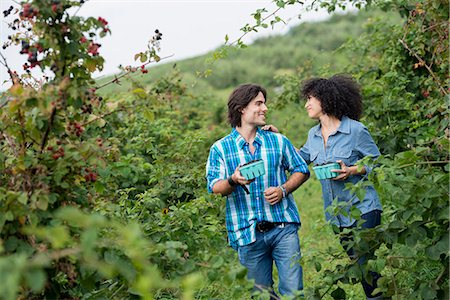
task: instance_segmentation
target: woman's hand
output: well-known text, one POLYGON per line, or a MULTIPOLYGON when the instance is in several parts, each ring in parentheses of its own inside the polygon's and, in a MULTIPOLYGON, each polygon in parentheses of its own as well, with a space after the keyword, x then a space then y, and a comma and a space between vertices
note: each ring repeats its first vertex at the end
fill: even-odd
POLYGON ((331 170, 331 172, 341 173, 336 177, 331 180, 345 180, 352 175, 354 175, 354 167, 350 167, 346 166, 344 162, 342 160, 338 160, 337 163, 339 163, 341 167, 340 171, 339 169, 337 169, 331 170))
POLYGON ((264 196, 266 201, 269 202, 270 205, 273 205, 281 201, 283 194, 282 190, 278 187, 270 187, 264 191, 264 196))
POLYGON ((277 133, 279 133, 279 130, 273 125, 269 124, 269 125, 262 126, 261 129, 267 131, 271 131, 277 133))

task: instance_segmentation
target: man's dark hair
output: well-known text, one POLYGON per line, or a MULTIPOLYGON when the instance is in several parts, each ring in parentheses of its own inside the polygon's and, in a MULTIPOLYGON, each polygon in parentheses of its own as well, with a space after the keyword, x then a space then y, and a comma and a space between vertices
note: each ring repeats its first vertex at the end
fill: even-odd
POLYGON ((301 93, 306 99, 310 96, 317 98, 321 104, 322 110, 325 114, 336 117, 340 120, 345 116, 358 121, 362 115, 362 98, 359 85, 350 77, 345 75, 335 75, 328 79, 322 78, 314 78, 306 81, 302 84, 301 93))
POLYGON ((242 111, 258 94, 260 92, 263 94, 265 99, 267 94, 265 89, 259 85, 253 84, 242 84, 233 90, 229 98, 228 103, 228 120, 232 127, 241 127, 241 119, 242 111))

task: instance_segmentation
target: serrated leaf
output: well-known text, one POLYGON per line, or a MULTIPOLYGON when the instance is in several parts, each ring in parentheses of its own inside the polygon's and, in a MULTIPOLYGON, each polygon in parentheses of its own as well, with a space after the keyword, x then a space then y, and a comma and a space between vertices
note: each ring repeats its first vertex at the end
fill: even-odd
POLYGON ((214 268, 219 268, 223 265, 224 261, 223 257, 219 256, 215 256, 212 260, 211 263, 211 267, 214 268))
POLYGON ((36 203, 37 208, 38 208, 44 211, 47 210, 48 206, 48 197, 45 195, 40 195, 36 203))
POLYGON ((144 110, 143 114, 144 118, 151 122, 153 122, 155 120, 155 116, 153 112, 153 111, 148 110, 144 110))
POLYGON ((148 58, 146 54, 145 53, 141 53, 140 57, 140 61, 143 63, 147 61, 148 58))
POLYGON ((91 72, 94 72, 96 70, 97 66, 97 62, 95 60, 87 58, 88 59, 86 59, 84 64, 87 69, 91 72))
POLYGON ((15 84, 8 90, 11 95, 14 96, 18 96, 22 95, 22 94, 24 91, 23 86, 19 84, 15 83, 17 84, 15 84))

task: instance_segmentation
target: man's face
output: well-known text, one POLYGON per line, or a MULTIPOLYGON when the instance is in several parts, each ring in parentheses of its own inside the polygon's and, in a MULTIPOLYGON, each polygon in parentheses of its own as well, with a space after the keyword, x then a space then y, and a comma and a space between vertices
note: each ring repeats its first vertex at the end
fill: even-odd
POLYGON ((257 96, 242 110, 241 123, 242 126, 247 125, 262 126, 266 124, 265 118, 267 117, 265 115, 268 109, 265 103, 266 100, 260 91, 257 96))

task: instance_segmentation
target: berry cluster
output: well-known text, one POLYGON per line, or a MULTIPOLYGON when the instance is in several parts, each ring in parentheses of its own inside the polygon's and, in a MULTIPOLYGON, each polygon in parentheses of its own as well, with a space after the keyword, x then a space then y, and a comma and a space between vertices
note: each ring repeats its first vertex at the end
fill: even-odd
MULTIPOLYGON (((65 154, 64 149, 63 147, 60 147, 56 150, 54 150, 54 147, 50 146, 48 146, 47 149, 48 151, 52 151, 53 153, 52 158, 55 160, 59 159, 60 157, 64 157, 65 154)), ((56 143, 59 145, 62 143, 59 141, 56 143)))
POLYGON ((160 40, 162 39, 162 33, 158 31, 160 30, 156 29, 155 31, 155 35, 154 38, 159 41, 160 40))
POLYGON ((141 72, 144 74, 148 73, 148 71, 149 70, 145 69, 145 65, 141 65, 141 72))
POLYGON ((88 114, 92 113, 92 104, 83 104, 81 108, 82 113, 90 113, 88 114))
POLYGON ((82 136, 81 135, 84 131, 84 129, 80 123, 76 122, 69 122, 69 124, 67 126, 67 131, 72 134, 74 134, 78 137, 82 136))
POLYGON ((52 1, 52 3, 51 8, 54 13, 57 13, 61 12, 62 8, 62 7, 59 0, 56 0, 52 1))
POLYGON ((88 47, 88 53, 92 55, 93 56, 97 56, 99 54, 98 51, 98 50, 101 46, 101 45, 96 43, 90 42, 89 46, 88 47))
POLYGON ((102 138, 97 138, 96 141, 98 146, 101 147, 103 146, 103 142, 102 138))
POLYGON ((104 18, 100 17, 98 17, 98 21, 100 22, 102 27, 103 27, 103 31, 104 33, 109 32, 110 32, 110 29, 107 27, 108 23, 104 18))
POLYGON ((3 13, 3 14, 5 18, 10 14, 11 14, 12 10, 13 10, 13 6, 10 6, 8 10, 4 10, 3 13))
POLYGON ((30 3, 27 3, 22 6, 23 10, 19 13, 19 17, 22 19, 31 19, 38 15, 39 13, 39 9, 37 8, 33 8, 30 3))
POLYGON ((84 170, 86 174, 85 173, 84 177, 87 182, 95 182, 97 179, 97 173, 96 173, 92 171, 88 168, 84 168, 86 169, 84 170))

